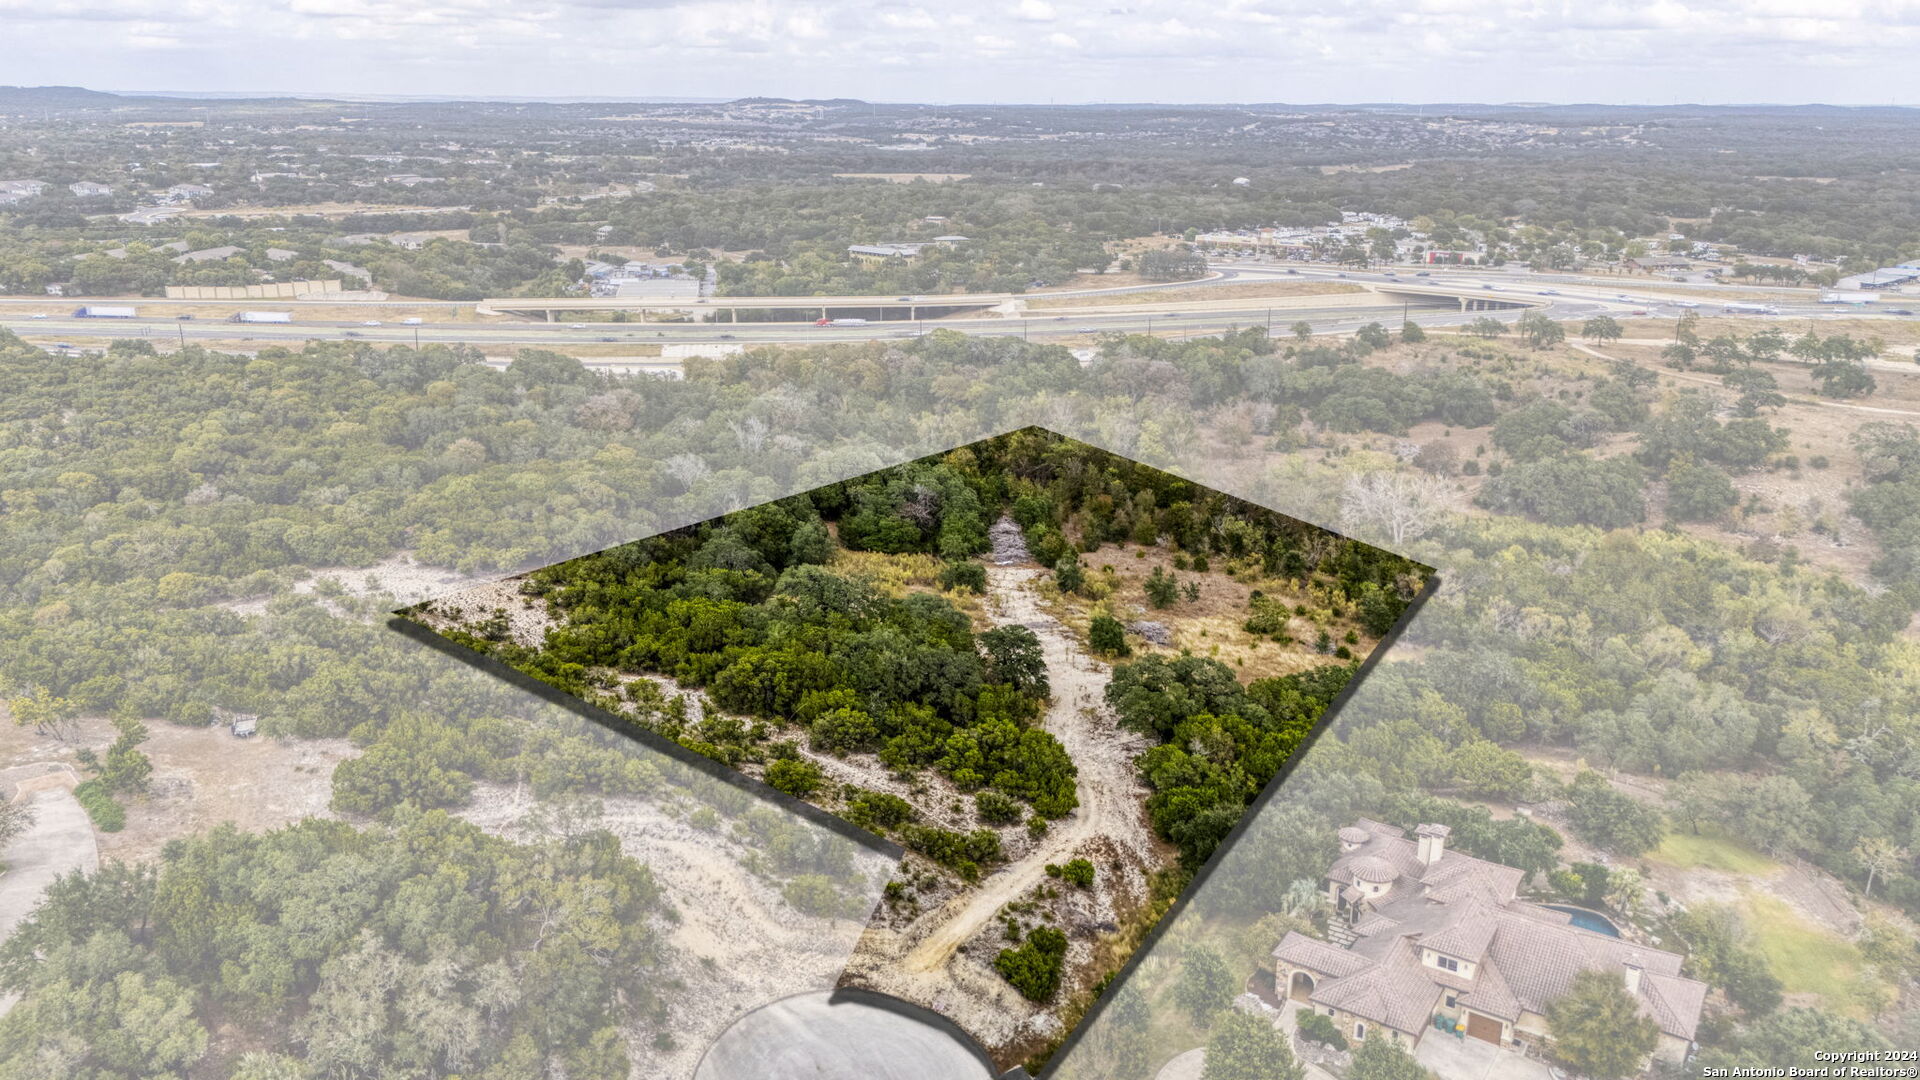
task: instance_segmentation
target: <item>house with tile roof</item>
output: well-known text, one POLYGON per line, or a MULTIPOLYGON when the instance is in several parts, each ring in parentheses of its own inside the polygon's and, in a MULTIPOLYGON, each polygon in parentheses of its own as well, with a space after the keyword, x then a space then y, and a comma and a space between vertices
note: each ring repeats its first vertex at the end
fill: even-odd
POLYGON ((1364 818, 1338 832, 1340 852, 1322 882, 1335 911, 1327 942, 1290 931, 1274 950, 1275 993, 1330 1017, 1349 1038, 1387 1037, 1411 1049, 1424 1037, 1472 1037, 1523 1053, 1551 1036, 1545 1014, 1549 1004, 1569 991, 1577 974, 1593 969, 1614 974, 1660 1032, 1654 1058, 1680 1062, 1691 1052, 1708 986, 1681 974, 1682 956, 1574 925, 1571 913, 1517 899, 1523 871, 1447 849, 1448 826, 1420 824, 1410 840, 1400 828, 1364 818))

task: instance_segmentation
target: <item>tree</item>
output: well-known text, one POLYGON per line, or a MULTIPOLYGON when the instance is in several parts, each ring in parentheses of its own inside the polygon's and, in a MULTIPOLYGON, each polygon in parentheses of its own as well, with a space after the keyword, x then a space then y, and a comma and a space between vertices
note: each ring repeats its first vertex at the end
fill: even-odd
POLYGON ((1515 329, 1530 348, 1536 349, 1559 343, 1565 340, 1565 332, 1561 324, 1540 311, 1528 311, 1515 323, 1515 329))
POLYGON ((1551 1034, 1550 1049, 1553 1056, 1590 1080, 1620 1080, 1637 1072, 1658 1043, 1659 1027, 1640 1012, 1638 1004, 1627 992, 1619 973, 1588 969, 1577 974, 1567 993, 1547 1005, 1545 1014, 1551 1034))
POLYGON ((1204 254, 1190 250, 1155 249, 1143 252, 1138 261, 1138 271, 1143 280, 1159 282, 1190 280, 1205 276, 1208 270, 1204 254))
POLYGON ((1465 331, 1472 335, 1484 338, 1491 339, 1505 335, 1508 329, 1507 325, 1499 319, 1488 316, 1481 316, 1468 323, 1465 331))
POLYGON ((1395 1042, 1377 1033, 1361 1040, 1355 1052, 1347 1080, 1433 1080, 1433 1075, 1395 1042))
POLYGON ((1586 769, 1579 774, 1569 786, 1570 807, 1569 820, 1575 828, 1593 842, 1628 857, 1639 855, 1658 846, 1664 832, 1659 811, 1613 789, 1599 773, 1586 769))
POLYGON ((1605 342, 1616 341, 1623 337, 1624 330, 1621 324, 1611 316, 1601 315, 1587 319, 1582 326, 1582 336, 1589 340, 1605 342))
POLYGON ((1698 464, 1689 455, 1674 458, 1667 473, 1668 487, 1667 513, 1670 518, 1679 521, 1716 521, 1739 502, 1739 494, 1727 473, 1711 464, 1698 464))
POLYGON ((801 523, 793 532, 789 543, 788 564, 823 564, 829 561, 832 553, 831 537, 824 523, 816 519, 801 523))
POLYGON ((1420 325, 1409 319, 1404 321, 1401 330, 1401 341, 1406 344, 1415 344, 1424 342, 1426 338, 1426 333, 1420 325))
POLYGON ((1903 865, 1909 856, 1908 852, 1883 836, 1874 835, 1862 838, 1855 846, 1852 853, 1868 873, 1863 891, 1865 896, 1870 897, 1876 876, 1884 874, 1898 866, 1903 865))
POLYGON ((1095 653, 1115 657, 1126 657, 1131 653, 1122 624, 1111 615, 1095 615, 1089 624, 1089 646, 1095 653))
POLYGON ((1506 800, 1517 800, 1524 797, 1531 784, 1532 770, 1525 757, 1485 739, 1474 739, 1460 745, 1452 752, 1452 769, 1454 779, 1465 793, 1478 797, 1506 800))
POLYGON ((1311 323, 1303 320, 1293 323, 1289 330, 1299 341, 1305 341, 1311 338, 1314 332, 1311 323))
POLYGON ((1037 636, 1031 629, 1020 625, 1010 625, 982 632, 977 638, 985 663, 983 678, 990 683, 1003 683, 1026 695, 1043 698, 1049 693, 1048 673, 1044 652, 1037 636))
POLYGON ((1376 471, 1349 476, 1342 494, 1341 513, 1343 524, 1349 534, 1375 532, 1398 548, 1425 534, 1445 512, 1446 482, 1437 477, 1425 473, 1376 471))
POLYGON ((1303 1080, 1306 1071, 1294 1058, 1287 1038, 1266 1018, 1231 1010, 1218 1021, 1208 1041, 1200 1080, 1303 1080))
POLYGON ((1190 1015, 1196 1024, 1202 1027, 1208 1026, 1214 1016, 1229 1007, 1240 990, 1240 983, 1220 953, 1207 946, 1196 946, 1187 950, 1173 994, 1176 1004, 1190 1015))
POLYGON ((1723 384, 1740 392, 1734 411, 1741 417, 1754 417, 1763 408, 1778 408, 1786 404, 1786 398, 1779 392, 1777 379, 1772 373, 1749 365, 1735 369, 1723 377, 1723 384))
POLYGON ((1390 334, 1383 325, 1377 322, 1370 322, 1357 330, 1354 339, 1357 344, 1371 351, 1376 351, 1388 347, 1391 343, 1390 334))
POLYGON ((1869 395, 1876 389, 1877 383, 1862 361, 1846 359, 1828 359, 1815 366, 1812 373, 1819 393, 1824 396, 1840 398, 1860 397, 1869 395))
POLYGON ((54 734, 64 742, 73 735, 73 726, 79 715, 79 704, 71 700, 54 694, 45 686, 37 686, 29 692, 11 699, 6 703, 18 726, 33 726, 37 734, 54 734))

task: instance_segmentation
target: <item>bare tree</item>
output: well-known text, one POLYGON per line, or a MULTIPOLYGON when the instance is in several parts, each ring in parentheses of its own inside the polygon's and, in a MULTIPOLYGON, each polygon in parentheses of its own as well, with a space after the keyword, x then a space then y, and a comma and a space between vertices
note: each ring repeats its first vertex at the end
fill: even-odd
POLYGON ((1424 535, 1444 513, 1445 482, 1427 474, 1378 471, 1352 476, 1347 481, 1341 500, 1341 518, 1346 532, 1357 534, 1383 534, 1391 544, 1400 545, 1424 535))
POLYGON ((1868 871, 1863 896, 1870 896, 1875 879, 1901 864, 1908 856, 1908 852, 1884 837, 1868 836, 1859 841, 1852 853, 1868 871))

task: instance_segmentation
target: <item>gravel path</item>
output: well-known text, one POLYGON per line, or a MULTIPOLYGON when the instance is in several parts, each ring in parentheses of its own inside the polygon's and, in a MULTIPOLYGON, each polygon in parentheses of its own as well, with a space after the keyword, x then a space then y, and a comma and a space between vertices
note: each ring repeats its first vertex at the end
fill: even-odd
POLYGON ((1047 835, 1028 855, 990 875, 979 888, 959 895, 938 911, 939 926, 907 956, 904 966, 908 972, 928 972, 942 967, 958 947, 979 932, 1005 906, 1045 880, 1045 865, 1067 862, 1091 840, 1106 837, 1145 863, 1153 858, 1153 842, 1142 809, 1147 794, 1132 761, 1149 746, 1142 737, 1120 730, 1103 700, 1111 669, 1087 656, 1059 622, 1043 612, 1031 587, 1044 573, 1031 568, 995 566, 988 569, 991 620, 998 626, 1017 624, 1033 630, 1043 647, 1054 699, 1041 725, 1058 738, 1077 767, 1076 789, 1081 805, 1064 819, 1054 822, 1047 835))

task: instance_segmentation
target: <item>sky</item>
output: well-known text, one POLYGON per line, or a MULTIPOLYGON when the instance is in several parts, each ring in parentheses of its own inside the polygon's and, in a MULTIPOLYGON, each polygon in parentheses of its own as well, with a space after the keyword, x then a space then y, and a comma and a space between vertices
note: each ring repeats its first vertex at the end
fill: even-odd
POLYGON ((1920 104, 1920 0, 1220 0, 1208 4, 1161 0, 418 0, 0 0, 0 21, 10 37, 0 83, 136 90, 538 97, 849 97, 896 102, 1503 102, 1920 104))

